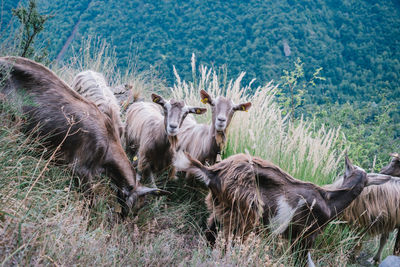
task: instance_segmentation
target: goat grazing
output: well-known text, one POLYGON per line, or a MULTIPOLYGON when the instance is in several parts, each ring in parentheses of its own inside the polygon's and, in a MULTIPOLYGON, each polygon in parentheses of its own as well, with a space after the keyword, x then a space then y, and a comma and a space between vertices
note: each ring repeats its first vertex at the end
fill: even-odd
POLYGON ((221 96, 215 99, 213 99, 206 91, 201 90, 200 95, 203 103, 208 103, 212 109, 212 121, 211 125, 199 124, 193 119, 195 118, 189 116, 184 122, 178 137, 178 149, 188 153, 193 157, 203 163, 214 164, 216 161, 217 157, 226 141, 226 132, 234 114, 237 111, 247 111, 251 106, 250 102, 239 104, 234 104, 231 100, 221 96))
POLYGON ((100 73, 91 70, 87 70, 79 73, 75 76, 72 84, 72 88, 87 99, 93 101, 103 113, 107 114, 109 112, 113 113, 113 117, 116 121, 118 131, 121 138, 123 137, 124 126, 122 122, 121 117, 120 107, 117 100, 112 91, 110 87, 108 86, 104 76, 100 73))
POLYGON ((216 235, 216 221, 222 224, 225 238, 229 238, 229 234, 240 235, 244 240, 249 233, 260 222, 268 226, 271 232, 275 234, 281 234, 286 238, 291 238, 292 242, 297 242, 303 250, 300 259, 304 261, 309 250, 313 244, 314 240, 330 220, 339 214, 360 194, 364 187, 374 184, 381 184, 387 181, 388 177, 376 174, 369 176, 360 168, 352 165, 350 161, 346 156, 346 167, 343 184, 336 190, 326 190, 314 184, 297 180, 269 161, 243 154, 234 155, 210 167, 205 166, 200 162, 188 155, 181 152, 177 154, 175 165, 178 170, 182 170, 194 175, 205 183, 210 191, 206 199, 207 206, 211 215, 208 220, 208 229, 206 233, 206 238, 212 245, 215 241, 216 235))
MULTIPOLYGON (((390 163, 382 169, 380 173, 396 177, 392 177, 387 183, 380 185, 368 187, 343 211, 343 219, 351 224, 373 236, 380 234, 380 242, 378 251, 372 259, 375 263, 379 262, 381 258, 381 254, 389 236, 389 233, 396 229, 398 230, 393 254, 400 255, 400 177, 400 154, 394 153, 390 155, 393 157, 390 163)), ((338 182, 340 185, 340 178, 338 182)))
POLYGON ((45 145, 52 149, 59 149, 57 159, 71 166, 82 180, 84 185, 89 185, 93 177, 101 173, 105 172, 118 187, 119 200, 123 208, 123 216, 127 213, 139 197, 150 193, 155 194, 167 193, 156 188, 149 188, 139 185, 135 178, 135 173, 121 144, 117 129, 115 129, 112 116, 105 116, 93 102, 87 100, 73 90, 50 70, 42 65, 28 59, 17 57, 0 57, 0 90, 13 105, 23 114, 26 120, 22 130, 28 133, 33 132, 46 140, 45 145))
POLYGON ((177 141, 177 135, 185 118, 189 113, 198 114, 202 114, 206 112, 206 108, 192 107, 186 106, 183 101, 177 101, 173 99, 169 101, 164 100, 161 96, 152 93, 152 99, 154 103, 144 102, 134 102, 127 111, 126 122, 126 139, 128 152, 132 155, 138 155, 137 178, 139 180, 143 177, 147 178, 150 177, 153 184, 155 184, 154 173, 160 173, 169 169, 169 177, 175 177, 175 169, 172 164, 175 153, 177 141))

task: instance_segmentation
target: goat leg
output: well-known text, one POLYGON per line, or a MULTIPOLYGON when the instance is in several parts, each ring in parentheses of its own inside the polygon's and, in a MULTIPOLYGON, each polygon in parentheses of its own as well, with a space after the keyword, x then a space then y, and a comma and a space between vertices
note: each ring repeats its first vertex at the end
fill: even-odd
POLYGON ((399 256, 400 254, 400 227, 398 227, 397 230, 397 235, 395 243, 394 250, 393 254, 397 256, 399 256))
POLYGON ((382 233, 380 239, 379 248, 376 254, 373 258, 374 263, 376 263, 380 262, 381 256, 381 254, 386 243, 389 236, 389 233, 382 233))
MULTIPOLYGON (((297 246, 295 245, 291 248, 295 249, 299 249, 296 257, 295 258, 295 266, 306 266, 309 258, 312 259, 309 255, 309 251, 311 248, 315 238, 315 234, 305 238, 300 239, 297 246)), ((312 266, 311 263, 314 264, 312 261, 308 263, 312 266)))
POLYGON ((177 180, 176 174, 176 170, 174 166, 171 166, 169 169, 168 176, 169 180, 177 180))
POLYGON ((121 208, 121 212, 120 214, 123 221, 128 215, 130 211, 130 209, 126 201, 128 192, 129 189, 118 189, 117 194, 118 203, 119 203, 121 208))
POLYGON ((155 187, 153 188, 158 187, 156 185, 154 176, 153 172, 150 172, 149 177, 150 175, 152 187, 155 187))
POLYGON ((214 247, 216 241, 217 235, 217 226, 214 215, 212 213, 208 220, 208 224, 207 228, 205 232, 205 236, 208 243, 211 247, 214 247))
POLYGON ((139 171, 137 171, 136 174, 136 183, 139 184, 142 178, 142 173, 139 171))

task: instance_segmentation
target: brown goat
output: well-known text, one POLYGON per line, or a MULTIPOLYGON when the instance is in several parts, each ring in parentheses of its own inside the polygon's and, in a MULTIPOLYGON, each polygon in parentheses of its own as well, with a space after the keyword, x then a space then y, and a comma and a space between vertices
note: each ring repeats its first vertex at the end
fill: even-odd
POLYGON ((175 169, 172 164, 175 153, 177 140, 177 135, 184 120, 189 113, 198 114, 202 114, 206 112, 205 108, 186 106, 183 101, 177 101, 173 99, 169 101, 164 100, 161 96, 152 93, 152 99, 154 103, 144 102, 136 102, 131 105, 127 112, 126 121, 126 140, 128 153, 132 155, 138 155, 137 179, 146 178, 150 177, 154 186, 155 183, 154 174, 160 173, 169 170, 169 178, 175 177, 175 169))
MULTIPOLYGON (((397 229, 397 236, 393 252, 396 256, 400 254, 400 174, 400 155, 396 153, 392 153, 391 156, 393 157, 390 163, 381 170, 381 174, 391 175, 392 177, 387 183, 380 185, 368 187, 355 199, 343 213, 343 219, 359 229, 364 231, 373 236, 380 234, 380 242, 378 250, 374 257, 372 259, 375 263, 379 262, 381 258, 381 254, 391 231, 397 229)), ((340 179, 336 182, 340 185, 340 179)), ((361 249, 361 244, 360 246, 356 249, 361 249)))
POLYGON ((269 161, 243 154, 234 155, 210 167, 205 166, 187 154, 179 153, 175 164, 178 169, 186 171, 202 180, 211 189, 206 201, 210 215, 208 222, 209 229, 206 234, 207 239, 212 245, 215 241, 216 235, 216 221, 222 224, 225 238, 232 234, 246 238, 249 233, 260 222, 268 226, 271 232, 275 234, 281 234, 286 238, 291 238, 292 242, 298 243, 302 249, 300 260, 304 260, 316 237, 328 223, 346 208, 361 192, 365 186, 385 183, 390 177, 375 174, 368 177, 365 171, 351 164, 350 160, 346 156, 346 169, 343 183, 338 190, 326 190, 314 184, 297 180, 269 161))
POLYGON ((392 159, 390 163, 386 166, 381 169, 380 173, 389 175, 397 177, 400 177, 400 154, 398 153, 391 153, 390 156, 392 156, 392 159))
POLYGON ((119 136, 111 113, 104 112, 110 116, 103 114, 94 103, 85 99, 73 90, 50 70, 42 65, 28 59, 17 57, 1 57, 0 62, 0 90, 6 97, 26 118, 26 122, 22 130, 29 133, 35 130, 35 134, 46 139, 46 145, 53 149, 59 146, 58 160, 70 165, 82 180, 84 184, 89 185, 93 177, 101 173, 106 172, 118 188, 119 200, 123 207, 123 214, 126 214, 140 196, 150 193, 154 194, 165 193, 156 188, 148 188, 141 186, 136 182, 134 171, 121 145, 119 136))
POLYGON ((226 136, 227 130, 235 112, 238 111, 247 111, 251 106, 250 102, 239 104, 234 104, 231 100, 221 96, 215 99, 213 99, 206 91, 201 90, 200 94, 203 103, 207 103, 211 106, 212 112, 212 120, 211 125, 202 124, 198 124, 192 117, 188 117, 184 122, 178 137, 178 146, 179 150, 185 151, 198 160, 203 163, 213 164, 216 162, 217 156, 220 152, 226 141, 226 136))

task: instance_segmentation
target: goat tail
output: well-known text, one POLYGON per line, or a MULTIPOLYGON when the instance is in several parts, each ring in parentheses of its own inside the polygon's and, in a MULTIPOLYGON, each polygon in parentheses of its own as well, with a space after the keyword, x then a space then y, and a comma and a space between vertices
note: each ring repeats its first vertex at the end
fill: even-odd
POLYGON ((179 150, 175 155, 174 164, 175 168, 179 171, 183 171, 195 176, 197 178, 203 182, 208 186, 210 182, 208 175, 209 172, 207 167, 202 164, 201 162, 194 158, 188 153, 181 150, 179 150))

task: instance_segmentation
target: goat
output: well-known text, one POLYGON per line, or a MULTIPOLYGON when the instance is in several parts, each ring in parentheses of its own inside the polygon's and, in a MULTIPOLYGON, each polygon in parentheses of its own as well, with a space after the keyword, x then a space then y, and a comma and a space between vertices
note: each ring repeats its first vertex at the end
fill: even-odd
MULTIPOLYGON (((373 236, 380 234, 380 242, 378 251, 372 259, 377 264, 381 258, 381 254, 389 236, 389 233, 396 229, 398 230, 393 253, 396 255, 400 255, 400 210, 400 155, 393 152, 391 161, 387 166, 383 167, 380 173, 398 177, 392 177, 387 183, 380 185, 368 187, 355 199, 343 213, 343 219, 356 227, 373 236)), ((341 180, 339 178, 338 183, 340 184, 341 180)), ((361 245, 357 248, 357 249, 361 249, 361 245)))
POLYGON ((72 84, 72 88, 80 94, 89 100, 93 101, 98 107, 101 111, 105 113, 110 111, 114 113, 113 117, 116 121, 118 131, 121 138, 124 136, 124 126, 122 122, 121 117, 120 107, 117 100, 112 91, 108 86, 104 76, 100 73, 91 70, 87 70, 79 73, 75 76, 72 84))
POLYGON ((365 186, 385 183, 389 178, 385 176, 376 174, 368 176, 364 170, 351 164, 346 155, 346 166, 343 183, 338 190, 326 190, 314 184, 297 180, 269 161, 243 154, 234 155, 210 167, 206 166, 186 153, 180 152, 176 158, 175 165, 178 170, 182 170, 194 175, 207 185, 210 191, 206 199, 207 207, 211 215, 208 220, 208 229, 205 236, 211 245, 215 243, 217 233, 216 226, 217 221, 222 224, 224 236, 228 239, 230 232, 245 239, 251 230, 255 229, 260 222, 268 226, 269 230, 275 234, 281 234, 286 238, 291 238, 292 242, 298 243, 302 249, 299 259, 304 260, 316 237, 326 225, 330 221, 343 211, 361 192, 365 186))
POLYGON ((135 205, 139 197, 149 194, 164 194, 168 192, 153 188, 148 188, 140 185, 135 178, 135 173, 123 148, 113 122, 113 113, 105 110, 106 115, 92 102, 84 98, 73 90, 50 70, 44 66, 31 60, 19 57, 0 57, 0 92, 23 114, 26 121, 22 127, 22 131, 35 134, 46 139, 45 145, 52 149, 58 149, 57 160, 70 165, 82 180, 84 185, 89 185, 93 177, 101 173, 106 173, 118 187, 118 197, 123 209, 122 215, 126 215, 130 208, 135 205))
POLYGON ((205 108, 186 106, 184 102, 173 100, 167 101, 157 94, 152 94, 152 99, 154 103, 144 102, 136 102, 131 105, 127 112, 126 121, 126 139, 128 152, 132 155, 138 155, 137 178, 139 180, 143 177, 147 178, 150 177, 153 185, 155 184, 154 173, 160 173, 169 169, 169 178, 175 177, 175 169, 172 164, 175 153, 177 141, 177 135, 185 118, 189 113, 198 114, 202 114, 206 112, 205 108))
POLYGON ((381 169, 380 173, 389 175, 397 177, 400 177, 400 154, 398 153, 391 153, 390 156, 392 156, 392 159, 390 163, 386 166, 381 169))
POLYGON ((226 133, 233 116, 236 111, 247 111, 251 106, 250 102, 239 104, 234 104, 231 100, 221 96, 215 99, 213 99, 206 91, 202 90, 200 93, 202 101, 204 104, 208 103, 212 109, 212 120, 211 125, 199 124, 195 121, 193 117, 188 117, 184 122, 181 130, 178 136, 178 146, 179 150, 185 151, 198 160, 203 163, 214 164, 226 141, 226 133))

